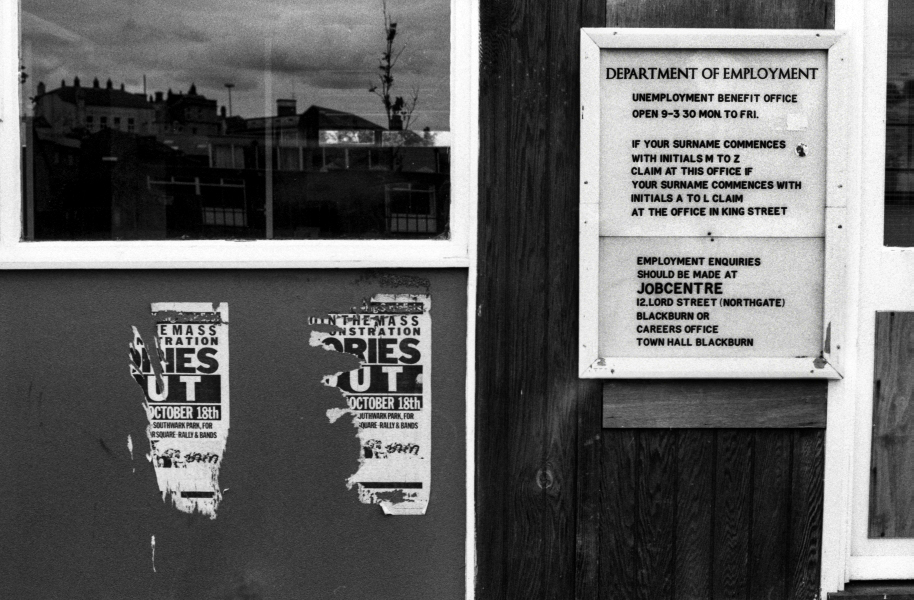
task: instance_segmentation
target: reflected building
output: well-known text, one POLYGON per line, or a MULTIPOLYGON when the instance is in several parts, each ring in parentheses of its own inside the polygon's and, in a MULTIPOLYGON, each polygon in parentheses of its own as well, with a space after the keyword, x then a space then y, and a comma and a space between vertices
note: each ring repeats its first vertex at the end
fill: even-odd
POLYGON ((885 197, 884 234, 887 245, 910 246, 914 243, 914 81, 908 80, 888 81, 887 85, 885 175, 885 197))
POLYGON ((64 80, 59 88, 47 92, 44 83, 38 83, 34 112, 36 119, 40 119, 57 135, 69 135, 84 132, 94 132, 108 128, 127 132, 147 135, 156 133, 156 111, 145 95, 127 92, 122 84, 117 90, 109 78, 103 88, 96 77, 91 87, 83 87, 77 76, 69 87, 64 80))
POLYGON ((67 239, 332 238, 436 237, 447 232, 449 197, 449 142, 447 132, 391 131, 358 115, 314 105, 299 113, 295 99, 277 99, 275 115, 251 118, 227 117, 216 101, 199 94, 194 85, 186 92, 135 94, 95 80, 92 87, 82 87, 78 79, 49 92, 39 83, 33 117, 26 119, 26 148, 24 166, 27 237, 38 240, 67 239))

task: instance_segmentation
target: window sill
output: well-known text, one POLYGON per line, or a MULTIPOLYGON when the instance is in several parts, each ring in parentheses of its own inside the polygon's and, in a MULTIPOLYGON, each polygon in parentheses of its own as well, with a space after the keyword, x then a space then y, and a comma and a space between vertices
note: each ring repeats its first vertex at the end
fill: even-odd
POLYGON ((167 241, 28 242, 0 244, 0 270, 21 269, 140 268, 323 268, 461 268, 470 265, 466 244, 453 240, 330 240, 184 241, 167 241))

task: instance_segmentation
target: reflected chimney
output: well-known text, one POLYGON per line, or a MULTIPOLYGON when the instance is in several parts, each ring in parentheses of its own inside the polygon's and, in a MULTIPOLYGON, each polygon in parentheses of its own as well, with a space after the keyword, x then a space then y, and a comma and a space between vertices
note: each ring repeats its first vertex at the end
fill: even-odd
POLYGON ((283 117, 286 116, 295 116, 297 113, 297 103, 295 99, 277 99, 276 103, 277 107, 277 116, 283 117))

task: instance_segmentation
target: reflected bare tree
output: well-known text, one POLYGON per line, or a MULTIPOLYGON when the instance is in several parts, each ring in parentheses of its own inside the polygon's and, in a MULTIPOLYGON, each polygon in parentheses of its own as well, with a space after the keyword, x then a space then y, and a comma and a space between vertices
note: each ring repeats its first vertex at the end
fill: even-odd
POLYGON ((392 92, 395 82, 393 71, 406 46, 405 44, 398 49, 395 44, 395 39, 397 35, 397 23, 393 21, 387 7, 386 0, 383 0, 382 4, 385 38, 385 49, 379 61, 378 84, 371 84, 368 91, 380 97, 384 106, 390 130, 409 130, 414 118, 415 110, 419 97, 419 88, 414 86, 411 96, 405 100, 403 96, 393 96, 392 92))

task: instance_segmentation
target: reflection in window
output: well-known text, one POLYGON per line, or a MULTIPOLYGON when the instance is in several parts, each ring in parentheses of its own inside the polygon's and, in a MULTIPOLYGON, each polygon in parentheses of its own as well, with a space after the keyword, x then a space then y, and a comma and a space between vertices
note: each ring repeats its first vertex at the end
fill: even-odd
POLYGON ((888 80, 887 89, 884 245, 889 246, 914 246, 914 150, 914 68, 914 6, 903 0, 889 0, 888 80))
POLYGON ((24 236, 28 240, 266 238, 429 238, 447 235, 450 190, 449 77, 449 1, 440 0, 412 3, 377 0, 331 3, 314 0, 268 0, 252 12, 248 3, 207 0, 191 4, 156 0, 115 3, 99 0, 68 3, 22 0, 22 97, 24 236))

